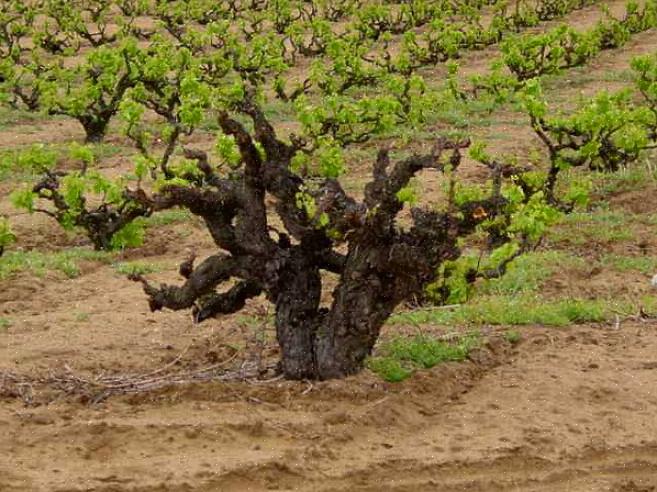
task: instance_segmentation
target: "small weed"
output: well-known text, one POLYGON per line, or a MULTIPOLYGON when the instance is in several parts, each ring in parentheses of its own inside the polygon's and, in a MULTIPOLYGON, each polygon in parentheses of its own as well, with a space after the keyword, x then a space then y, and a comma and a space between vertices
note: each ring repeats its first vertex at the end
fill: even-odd
POLYGON ((507 330, 503 335, 505 340, 512 344, 516 344, 520 342, 521 338, 521 333, 516 330, 507 330))
POLYGON ((85 322, 89 320, 90 316, 90 314, 88 313, 80 312, 75 314, 75 321, 78 322, 85 322))
POLYGON ((253 329, 269 324, 273 322, 274 318, 273 314, 268 314, 264 316, 260 315, 240 315, 236 317, 236 324, 240 326, 240 327, 253 329))
POLYGON ((268 339, 268 328, 271 327, 274 322, 274 315, 269 313, 261 315, 241 315, 237 317, 236 322, 237 325, 251 333, 255 342, 260 343, 267 343, 268 339))
POLYGON ((0 332, 5 331, 11 326, 11 322, 9 319, 2 317, 0 317, 0 332))
POLYGON ((252 350, 261 351, 272 343, 275 343, 275 336, 273 327, 274 315, 264 311, 260 314, 252 314, 240 315, 236 317, 235 322, 239 328, 243 336, 242 342, 234 345, 237 350, 252 350))

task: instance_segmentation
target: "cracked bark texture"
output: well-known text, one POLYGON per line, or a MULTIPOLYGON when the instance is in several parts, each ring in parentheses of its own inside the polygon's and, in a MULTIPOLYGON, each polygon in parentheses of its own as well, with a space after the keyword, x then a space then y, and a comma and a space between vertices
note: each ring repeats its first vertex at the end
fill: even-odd
POLYGON ((430 155, 408 157, 393 164, 386 150, 379 151, 362 203, 347 195, 337 180, 327 179, 304 187, 304 180, 290 170, 290 160, 304 143, 294 137, 291 144, 280 140, 260 109, 248 100, 238 110, 252 120, 254 130, 250 131, 225 112, 218 117, 223 133, 234 136, 242 158, 242 169, 228 178, 218 175, 203 152, 186 149, 185 156, 196 160, 202 176, 189 186, 169 186, 150 198, 141 192, 132 197, 154 211, 175 207, 184 207, 203 219, 220 251, 194 267, 192 257, 181 266, 181 273, 186 280, 181 286, 153 285, 140 275, 132 278, 142 283, 152 309, 192 309, 197 322, 240 310, 248 299, 263 294, 275 307, 275 325, 281 352, 281 371, 289 379, 324 379, 345 377, 361 370, 377 339, 382 325, 400 303, 422 292, 425 285, 432 280, 439 265, 460 255, 457 239, 472 232, 481 221, 501 208, 499 194, 443 212, 412 209, 412 225, 404 229, 395 222, 403 206, 396 195, 420 170, 431 169, 441 173, 447 163, 453 169, 460 163, 461 151, 468 143, 439 139, 430 155), (330 306, 321 306, 322 270, 337 273, 339 280, 330 306), (297 205, 298 194, 303 192, 312 196, 318 210, 312 218, 297 205), (277 232, 269 225, 265 198, 273 197, 273 208, 286 230, 277 232), (322 227, 317 219, 322 213, 329 218, 329 227, 322 227), (264 157, 257 151, 256 142, 264 148, 264 157))

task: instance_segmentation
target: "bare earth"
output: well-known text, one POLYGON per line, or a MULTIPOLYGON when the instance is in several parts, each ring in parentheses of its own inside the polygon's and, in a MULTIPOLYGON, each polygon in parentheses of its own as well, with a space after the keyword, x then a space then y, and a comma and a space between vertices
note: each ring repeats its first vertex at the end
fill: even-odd
MULTIPOLYGON (((0 491, 252 491, 269 490, 330 491, 356 490, 439 491, 651 491, 657 488, 657 385, 657 325, 653 322, 627 321, 619 326, 583 326, 560 329, 526 328, 521 343, 512 347, 491 331, 487 347, 474 354, 469 362, 444 366, 420 373, 402 384, 388 384, 367 373, 345 381, 310 384, 281 382, 196 384, 142 395, 111 398, 95 406, 67 399, 44 406, 26 407, 18 399, 6 399, 0 407, 0 455, 10 458, 0 461, 0 491)), ((71 333, 77 347, 87 338, 88 348, 109 342, 110 335, 71 333)), ((68 363, 82 362, 86 355, 80 350, 67 356, 68 363)), ((114 344, 126 344, 121 330, 114 329, 114 344)), ((17 358, 36 347, 9 349, 17 358)), ((117 366, 122 367, 124 350, 114 350, 117 366)), ((31 345, 44 345, 47 341, 33 336, 31 345)))

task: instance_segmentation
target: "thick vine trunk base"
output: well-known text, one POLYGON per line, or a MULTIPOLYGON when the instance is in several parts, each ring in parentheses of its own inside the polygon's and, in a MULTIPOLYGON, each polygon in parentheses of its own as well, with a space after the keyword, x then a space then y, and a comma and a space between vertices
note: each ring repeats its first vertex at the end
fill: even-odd
POLYGON ((204 219, 217 246, 228 253, 211 256, 195 268, 192 261, 180 266, 185 282, 183 286, 153 286, 141 276, 133 278, 143 283, 151 309, 193 309, 196 321, 238 311, 248 298, 263 294, 275 306, 277 339, 281 349, 280 369, 287 379, 340 379, 361 371, 379 336, 380 329, 399 303, 421 292, 443 262, 459 258, 458 238, 471 234, 482 221, 495 217, 506 203, 501 194, 502 172, 497 165, 490 197, 449 205, 445 211, 411 208, 411 226, 401 227, 396 220, 405 205, 398 195, 418 172, 425 170, 443 172, 447 163, 455 171, 469 142, 440 139, 427 155, 414 155, 393 164, 386 149, 380 151, 374 164, 372 180, 365 188, 362 202, 348 195, 338 180, 327 178, 318 183, 306 184, 303 177, 290 172, 292 159, 306 145, 302 139, 292 137, 289 144, 278 139, 261 109, 247 96, 238 110, 252 119, 253 133, 225 112, 218 115, 222 132, 234 138, 242 159, 242 167, 228 178, 215 170, 205 152, 186 149, 185 155, 196 162, 200 174, 187 185, 171 184, 149 199, 144 192, 130 194, 150 211, 182 206, 204 219), (321 307, 322 272, 329 272, 338 276, 331 306, 321 307), (268 209, 271 202, 281 222, 271 226, 268 209), (226 292, 225 282, 238 282, 226 292))

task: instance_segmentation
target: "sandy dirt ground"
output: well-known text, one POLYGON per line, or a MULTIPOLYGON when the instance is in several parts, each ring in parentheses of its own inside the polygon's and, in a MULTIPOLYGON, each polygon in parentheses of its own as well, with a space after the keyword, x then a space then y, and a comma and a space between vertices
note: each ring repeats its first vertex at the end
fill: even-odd
MULTIPOLYGON (((0 404, 0 491, 249 491, 272 490, 329 491, 653 491, 657 486, 657 384, 657 323, 626 320, 620 325, 578 326, 565 329, 525 328, 522 341, 513 347, 490 331, 487 344, 463 364, 449 364, 420 373, 400 384, 384 383, 369 372, 344 381, 318 383, 252 382, 192 384, 139 395, 114 397, 92 406, 66 397, 41 406, 27 406, 18 398, 3 399, 0 404)), ((127 349, 128 341, 115 329, 116 344, 127 349)), ((86 357, 81 354, 67 356, 70 365, 86 357)), ((46 354, 45 341, 32 340, 46 354)), ((123 350, 114 350, 120 367, 123 350)), ((17 347, 13 353, 19 358, 23 350, 17 347)))

